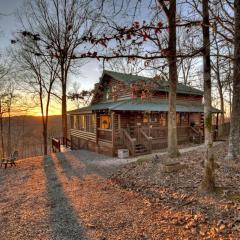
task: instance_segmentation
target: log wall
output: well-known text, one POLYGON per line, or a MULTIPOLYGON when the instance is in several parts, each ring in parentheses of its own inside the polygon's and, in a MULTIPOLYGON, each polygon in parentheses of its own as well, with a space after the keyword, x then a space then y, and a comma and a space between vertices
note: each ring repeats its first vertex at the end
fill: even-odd
MULTIPOLYGON (((96 85, 96 93, 93 100, 93 103, 95 103, 108 100, 118 100, 127 99, 131 98, 132 92, 130 84, 127 84, 122 81, 116 80, 111 78, 107 76, 105 76, 104 82, 103 82, 101 87, 99 89, 99 84, 96 85)), ((198 103, 202 103, 202 96, 181 93, 177 93, 176 97, 177 101, 188 101, 198 103)), ((152 99, 163 99, 168 100, 168 92, 162 91, 157 91, 159 92, 154 92, 152 95, 152 99)), ((141 93, 140 95, 137 97, 140 97, 141 93)))

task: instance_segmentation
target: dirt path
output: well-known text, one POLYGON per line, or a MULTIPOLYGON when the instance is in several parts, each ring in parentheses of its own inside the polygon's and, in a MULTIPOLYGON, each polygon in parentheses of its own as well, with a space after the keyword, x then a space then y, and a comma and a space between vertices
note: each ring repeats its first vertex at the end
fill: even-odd
MULTIPOLYGON (((92 172, 98 175, 103 176, 108 176, 116 170, 121 166, 129 163, 134 162, 141 158, 151 158, 155 156, 155 155, 159 155, 159 156, 167 154, 167 152, 166 151, 156 152, 151 154, 143 155, 136 157, 132 157, 124 159, 122 159, 115 157, 110 157, 83 150, 76 150, 78 151, 74 151, 63 153, 63 158, 65 155, 68 159, 71 155, 75 156, 76 159, 80 161, 85 164, 85 169, 87 173, 92 172)), ((202 151, 205 146, 203 144, 195 146, 180 148, 180 153, 184 153, 192 151, 202 151)), ((214 146, 215 146, 222 143, 223 142, 214 142, 214 146)))

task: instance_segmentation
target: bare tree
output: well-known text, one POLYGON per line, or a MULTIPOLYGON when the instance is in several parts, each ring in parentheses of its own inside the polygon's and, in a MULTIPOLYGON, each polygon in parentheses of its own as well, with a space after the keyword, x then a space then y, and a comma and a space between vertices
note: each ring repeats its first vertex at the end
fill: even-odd
POLYGON ((240 2, 239 0, 235 0, 234 3, 235 20, 234 39, 234 63, 233 84, 233 98, 232 103, 231 124, 229 142, 228 153, 226 157, 227 160, 236 160, 240 152, 239 148, 240 130, 240 86, 239 82, 240 72, 240 2))
POLYGON ((16 97, 14 93, 14 85, 12 81, 8 80, 6 81, 1 81, 0 84, 0 121, 1 141, 1 153, 2 157, 4 157, 6 153, 9 157, 11 153, 11 145, 12 147, 11 140, 11 113, 13 110, 14 101, 16 97), (7 126, 7 133, 5 136, 4 129, 3 120, 4 116, 8 123, 7 126), (7 146, 7 149, 4 147, 7 146), (7 136, 6 138, 4 137, 7 136))
POLYGON ((74 82, 72 85, 72 89, 69 91, 68 95, 68 99, 75 103, 76 108, 79 108, 83 106, 88 106, 90 103, 92 99, 93 93, 94 95, 94 90, 81 90, 80 84, 78 82, 74 82))
POLYGON ((26 50, 33 53, 37 56, 47 56, 54 59, 59 65, 60 70, 59 77, 61 83, 62 119, 62 127, 63 137, 67 139, 67 90, 69 75, 72 68, 75 62, 76 54, 76 50, 82 51, 85 43, 81 37, 84 36, 94 29, 96 22, 95 20, 97 16, 97 9, 93 7, 94 3, 88 0, 83 1, 75 0, 55 0, 51 1, 43 0, 34 0, 28 2, 27 9, 26 18, 23 22, 25 29, 22 33, 25 37, 30 37, 36 42, 37 48, 32 49, 29 45, 26 50))
POLYGON ((177 60, 176 43, 177 45, 176 38, 176 0, 170 0, 169 3, 169 7, 167 6, 165 1, 159 0, 158 1, 159 3, 165 13, 167 17, 169 26, 168 28, 169 34, 168 45, 168 49, 170 53, 167 58, 168 62, 169 70, 169 99, 168 122, 168 152, 169 156, 174 157, 178 156, 179 152, 177 146, 177 138, 176 115, 176 92, 178 80, 177 71, 177 60))
POLYGON ((27 87, 33 95, 37 94, 42 116, 42 124, 43 130, 42 135, 43 137, 44 155, 48 155, 48 121, 50 101, 51 101, 52 90, 57 79, 58 74, 60 70, 58 62, 57 62, 52 58, 45 57, 44 55, 38 56, 32 52, 25 51, 25 48, 30 45, 31 45, 33 49, 38 47, 34 41, 29 38, 27 42, 24 36, 21 40, 19 37, 17 47, 13 51, 13 57, 16 59, 19 71, 23 73, 22 82, 22 86, 26 91, 27 87))
POLYGON ((203 30, 203 43, 204 47, 203 54, 203 61, 204 95, 204 128, 205 136, 206 154, 204 166, 205 166, 204 174, 203 179, 201 185, 201 191, 211 192, 215 190, 214 163, 213 145, 212 130, 212 114, 211 91, 211 72, 210 49, 210 41, 209 18, 209 9, 208 0, 202 0, 203 30))

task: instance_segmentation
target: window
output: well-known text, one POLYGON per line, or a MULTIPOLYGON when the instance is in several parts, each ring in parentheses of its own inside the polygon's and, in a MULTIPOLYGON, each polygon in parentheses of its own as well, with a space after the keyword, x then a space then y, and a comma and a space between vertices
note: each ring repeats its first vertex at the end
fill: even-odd
POLYGON ((148 114, 144 114, 143 119, 143 123, 148 123, 149 121, 149 115, 148 114))
POLYGON ((181 125, 188 125, 188 113, 182 113, 180 114, 181 120, 181 125))
POLYGON ((105 129, 110 129, 111 128, 110 117, 109 115, 104 115, 100 116, 100 128, 105 129))
POLYGON ((85 116, 84 115, 80 115, 79 118, 79 128, 80 130, 84 130, 85 128, 85 116))
POLYGON ((165 113, 161 113, 159 118, 160 126, 166 126, 167 124, 166 125, 167 121, 167 114, 165 113))
POLYGON ((109 100, 110 98, 110 92, 111 94, 110 89, 107 89, 106 94, 106 100, 109 100))
POLYGON ((153 122, 151 123, 156 122, 158 121, 158 116, 155 112, 155 114, 151 114, 150 117, 150 122, 153 122))
POLYGON ((95 128, 95 124, 96 120, 95 118, 95 114, 92 114, 91 121, 91 129, 92 133, 95 128))
POLYGON ((90 115, 85 115, 85 131, 89 132, 90 130, 90 123, 91 125, 90 119, 90 115))
POLYGON ((77 129, 77 116, 75 114, 73 117, 73 128, 76 129, 77 129))
POLYGON ((180 113, 176 113, 176 123, 178 126, 182 124, 181 123, 180 113))

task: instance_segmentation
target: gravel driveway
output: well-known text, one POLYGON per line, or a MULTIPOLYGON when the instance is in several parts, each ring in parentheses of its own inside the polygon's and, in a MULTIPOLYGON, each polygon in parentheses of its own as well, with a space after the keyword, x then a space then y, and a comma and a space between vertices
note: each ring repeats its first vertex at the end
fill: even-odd
POLYGON ((73 176, 77 176, 81 178, 82 178, 89 174, 95 174, 103 177, 107 177, 109 176, 116 170, 121 166, 130 162, 135 161, 137 160, 133 158, 129 159, 121 159, 99 154, 90 151, 84 150, 77 150, 75 151, 71 151, 63 153, 57 153, 57 158, 59 163, 62 167, 69 178, 73 176))

